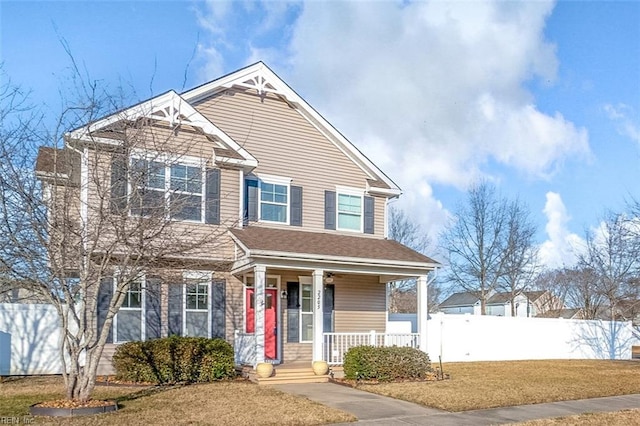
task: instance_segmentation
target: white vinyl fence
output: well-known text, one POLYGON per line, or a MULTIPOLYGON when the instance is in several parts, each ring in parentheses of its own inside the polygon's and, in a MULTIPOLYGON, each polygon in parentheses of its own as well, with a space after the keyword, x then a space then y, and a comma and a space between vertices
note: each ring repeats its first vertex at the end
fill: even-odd
POLYGON ((60 335, 57 312, 52 305, 36 304, 1 303, 0 308, 0 376, 17 375, 48 374, 60 374, 62 370, 58 349, 60 335))
MULTIPOLYGON (((541 359, 631 359, 631 350, 633 345, 640 345, 639 341, 630 322, 513 317, 484 316, 474 315, 431 314, 427 326, 427 349, 432 361, 436 361, 440 355, 445 362, 541 359)), ((390 314, 386 332, 414 332, 415 316, 390 314)))

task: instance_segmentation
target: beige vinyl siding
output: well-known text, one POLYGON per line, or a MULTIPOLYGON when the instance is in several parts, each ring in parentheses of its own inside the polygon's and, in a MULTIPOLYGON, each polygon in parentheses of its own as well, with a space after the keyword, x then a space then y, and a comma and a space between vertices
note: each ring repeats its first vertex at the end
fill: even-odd
POLYGON ((339 274, 335 280, 335 301, 334 324, 335 332, 367 332, 372 330, 383 333, 386 329, 386 288, 384 283, 379 283, 379 276, 353 275, 347 275, 343 277, 339 274))
MULTIPOLYGON (((250 90, 243 91, 231 89, 223 93, 204 100, 195 105, 198 110, 242 146, 258 160, 259 165, 255 170, 256 174, 266 174, 292 178, 291 185, 303 186, 303 227, 310 230, 324 230, 324 190, 335 191, 337 185, 365 190, 367 175, 317 129, 299 114, 297 110, 281 99, 271 94, 261 97, 250 90)), ((378 222, 384 224, 384 199, 376 199, 376 224, 375 235, 384 236, 384 226, 378 226, 378 222)))

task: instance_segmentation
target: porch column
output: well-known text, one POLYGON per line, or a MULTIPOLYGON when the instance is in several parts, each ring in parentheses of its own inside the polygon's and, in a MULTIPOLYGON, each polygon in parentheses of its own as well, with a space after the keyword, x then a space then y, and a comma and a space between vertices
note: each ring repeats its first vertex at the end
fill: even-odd
POLYGON ((324 306, 323 298, 324 284, 323 286, 324 270, 314 270, 312 276, 313 300, 313 336, 312 357, 312 361, 318 361, 323 359, 323 304, 324 306))
POLYGON ((417 277, 417 329, 419 336, 419 349, 426 353, 427 351, 427 325, 428 313, 427 290, 427 275, 417 277))
POLYGON ((255 362, 256 363, 264 362, 265 346, 265 298, 266 276, 266 267, 263 265, 256 265, 254 268, 254 296, 255 300, 254 305, 254 325, 256 357, 255 362))

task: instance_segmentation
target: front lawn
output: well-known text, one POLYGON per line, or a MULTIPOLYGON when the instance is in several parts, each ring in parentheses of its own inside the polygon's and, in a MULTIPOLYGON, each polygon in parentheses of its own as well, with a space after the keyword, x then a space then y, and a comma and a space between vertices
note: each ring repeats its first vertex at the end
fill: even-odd
MULTIPOLYGON (((120 408, 118 412, 85 417, 65 418, 38 418, 33 421, 39 424, 106 425, 121 424, 221 424, 246 425, 302 425, 347 422, 357 420, 351 415, 293 395, 287 394, 271 388, 242 381, 212 383, 161 389, 133 387, 96 387, 95 399, 118 399, 120 408)), ((28 407, 32 404, 46 400, 59 399, 64 395, 61 377, 31 377, 20 379, 10 379, 0 384, 0 417, 22 417, 28 414, 28 407)))
POLYGON ((449 411, 462 411, 507 406, 640 393, 640 361, 560 360, 544 360, 539 361, 477 362, 444 364, 444 372, 451 374, 451 380, 435 382, 414 382, 359 385, 359 389, 449 411))
POLYGON ((535 420, 530 422, 518 423, 517 426, 556 426, 560 425, 565 426, 600 426, 604 425, 611 426, 634 426, 640 424, 640 409, 634 410, 625 410, 617 412, 607 413, 592 413, 548 419, 535 420))

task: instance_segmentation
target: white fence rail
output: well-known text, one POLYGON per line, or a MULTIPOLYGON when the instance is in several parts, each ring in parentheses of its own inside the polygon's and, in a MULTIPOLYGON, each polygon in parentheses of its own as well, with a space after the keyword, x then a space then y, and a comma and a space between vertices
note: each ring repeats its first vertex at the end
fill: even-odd
MULTIPOLYGON (((460 315, 439 313, 430 315, 427 325, 427 352, 432 360, 437 360, 440 355, 445 362, 471 361, 489 361, 543 359, 631 359, 632 346, 640 344, 640 337, 629 322, 516 317, 485 316, 466 314, 460 315)), ((409 316, 400 316, 390 313, 386 330, 415 331, 415 320, 409 316)))
POLYGON ((344 354, 352 347, 365 345, 376 346, 405 346, 418 348, 419 342, 419 337, 417 333, 403 333, 397 334, 377 333, 373 331, 366 333, 324 333, 323 346, 323 358, 330 365, 341 365, 344 361, 344 354))
POLYGON ((37 304, 1 303, 0 308, 0 376, 43 374, 62 374, 62 365, 59 354, 60 334, 57 313, 53 305, 37 304))

